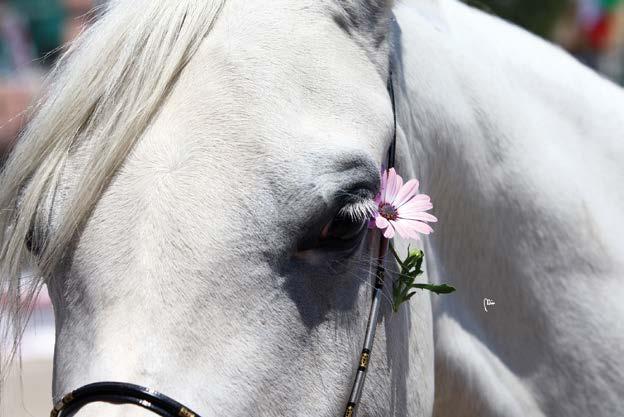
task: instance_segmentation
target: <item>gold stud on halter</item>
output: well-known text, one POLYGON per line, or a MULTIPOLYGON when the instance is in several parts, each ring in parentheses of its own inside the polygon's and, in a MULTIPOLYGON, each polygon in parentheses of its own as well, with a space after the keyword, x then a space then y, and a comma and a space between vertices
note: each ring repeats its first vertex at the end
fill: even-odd
POLYGON ((73 392, 66 395, 62 398, 62 400, 57 403, 56 404, 50 414, 50 417, 57 417, 59 414, 65 407, 65 406, 75 399, 74 398, 73 392))
POLYGON ((365 352, 362 352, 360 360, 360 368, 362 368, 366 369, 368 366, 370 355, 367 351, 363 351, 365 352))
POLYGON ((178 415, 180 417, 197 417, 197 415, 192 412, 185 407, 183 407, 179 410, 178 415))

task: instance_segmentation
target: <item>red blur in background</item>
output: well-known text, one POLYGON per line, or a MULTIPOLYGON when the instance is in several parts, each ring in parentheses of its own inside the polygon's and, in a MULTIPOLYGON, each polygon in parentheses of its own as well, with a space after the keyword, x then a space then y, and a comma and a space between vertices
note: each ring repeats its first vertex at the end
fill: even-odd
POLYGON ((96 0, 0 0, 0 159, 8 151, 26 122, 29 108, 34 98, 39 94, 44 76, 54 62, 54 58, 63 45, 72 40, 83 30, 89 19, 89 11, 99 4, 96 0))

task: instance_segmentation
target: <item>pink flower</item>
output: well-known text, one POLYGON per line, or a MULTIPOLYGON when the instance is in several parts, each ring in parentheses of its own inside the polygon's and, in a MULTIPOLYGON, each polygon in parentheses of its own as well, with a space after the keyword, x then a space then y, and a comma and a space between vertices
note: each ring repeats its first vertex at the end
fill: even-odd
POLYGON ((382 230, 385 238, 392 239, 397 232, 403 238, 418 240, 420 234, 428 235, 434 231, 426 222, 437 222, 437 218, 425 211, 433 208, 430 197, 423 194, 418 194, 419 182, 415 179, 411 180, 404 184, 401 178, 392 167, 389 171, 383 171, 380 193, 374 198, 378 208, 371 223, 376 227, 382 230))

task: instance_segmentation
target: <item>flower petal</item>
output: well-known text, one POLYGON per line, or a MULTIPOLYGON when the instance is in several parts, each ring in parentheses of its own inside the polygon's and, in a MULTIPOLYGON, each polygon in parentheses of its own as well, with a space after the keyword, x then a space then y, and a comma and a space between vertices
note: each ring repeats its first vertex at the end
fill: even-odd
POLYGON ((422 234, 428 235, 433 232, 433 229, 427 224, 426 223, 414 220, 406 220, 404 221, 409 221, 409 225, 410 229, 414 230, 419 233, 422 234))
POLYGON ((398 208, 410 200, 417 195, 419 184, 418 180, 412 179, 403 185, 403 186, 399 191, 396 197, 393 202, 393 205, 398 208))
POLYGON ((425 202, 431 202, 431 197, 425 194, 418 194, 410 201, 425 202))
POLYGON ((384 196, 383 201, 391 204, 395 199, 399 191, 403 187, 403 182, 402 177, 397 174, 394 168, 391 168, 388 172, 388 176, 387 185, 384 196))
POLYGON ((397 232, 402 238, 409 239, 419 240, 418 234, 410 225, 411 221, 407 220, 399 220, 395 221, 391 221, 391 225, 395 228, 397 232))
POLYGON ((389 227, 391 225, 390 224, 387 219, 381 216, 378 216, 375 220, 375 225, 380 229, 385 229, 389 227))
POLYGON ((411 213, 408 215, 403 214, 405 213, 399 213, 399 217, 400 219, 409 220, 416 220, 426 222, 432 222, 434 223, 438 221, 436 217, 429 213, 425 212, 414 212, 416 213, 411 213))
POLYGON ((406 203, 402 206, 398 208, 398 213, 417 212, 423 212, 432 209, 433 205, 427 195, 425 199, 419 197, 422 195, 418 195, 406 203))
POLYGON ((385 196, 387 187, 388 171, 386 170, 382 167, 381 181, 380 190, 378 194, 379 200, 378 202, 376 197, 376 202, 379 203, 382 201, 385 196))
POLYGON ((395 235, 395 230, 393 226, 389 222, 389 226, 385 229, 384 233, 384 237, 388 239, 392 239, 395 235))

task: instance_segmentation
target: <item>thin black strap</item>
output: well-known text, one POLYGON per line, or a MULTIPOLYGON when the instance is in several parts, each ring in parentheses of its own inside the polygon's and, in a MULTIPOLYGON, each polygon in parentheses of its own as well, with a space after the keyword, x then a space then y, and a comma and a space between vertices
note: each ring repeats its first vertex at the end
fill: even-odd
POLYGON ((67 395, 60 401, 55 406, 49 417, 61 417, 73 414, 83 407, 91 403, 100 402, 105 402, 118 405, 126 404, 139 406, 163 417, 200 417, 199 415, 176 401, 165 395, 147 388, 132 384, 115 382, 98 382, 81 387, 67 395))
POLYGON ((394 86, 394 81, 392 69, 390 68, 389 72, 388 85, 388 90, 392 107, 393 119, 393 139, 390 146, 388 153, 388 168, 395 167, 396 158, 397 136, 397 121, 396 106, 394 86))
MULTIPOLYGON (((380 241, 379 254, 377 261, 375 284, 371 306, 362 350, 350 396, 343 415, 345 417, 355 417, 363 391, 375 337, 377 325, 380 317, 383 291, 385 280, 385 267, 384 262, 390 241, 380 234, 380 241)), ((388 151, 388 169, 394 167, 396 158, 397 126, 397 122, 392 71, 390 70, 388 82, 388 91, 392 105, 394 124, 393 138, 388 151)))

